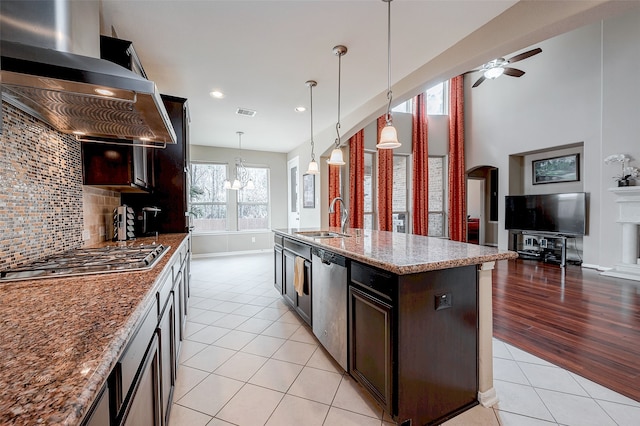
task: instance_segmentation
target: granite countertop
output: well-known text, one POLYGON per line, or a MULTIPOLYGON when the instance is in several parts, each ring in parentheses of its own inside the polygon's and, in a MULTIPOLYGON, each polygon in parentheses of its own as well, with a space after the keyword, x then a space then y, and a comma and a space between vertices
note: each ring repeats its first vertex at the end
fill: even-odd
MULTIPOLYGON (((0 310, 2 337, 0 341, 0 424, 76 424, 80 423, 123 351, 141 317, 155 300, 156 285, 160 276, 166 274, 165 268, 188 234, 165 234, 157 238, 141 238, 126 242, 127 245, 151 244, 155 241, 170 248, 151 269, 137 272, 123 272, 60 278, 51 278, 25 281, 5 282, 0 284, 0 310)), ((117 244, 107 241, 95 247, 117 244)))
MULTIPOLYGON (((375 231, 349 228, 346 232, 349 237, 333 238, 314 238, 296 233, 317 231, 321 229, 273 229, 275 233, 285 235, 296 240, 328 250, 399 275, 403 275, 441 269, 472 265, 499 260, 518 258, 517 253, 510 251, 489 247, 452 241, 446 239, 385 231, 375 231)), ((322 228, 334 232, 340 232, 340 228, 322 228)))

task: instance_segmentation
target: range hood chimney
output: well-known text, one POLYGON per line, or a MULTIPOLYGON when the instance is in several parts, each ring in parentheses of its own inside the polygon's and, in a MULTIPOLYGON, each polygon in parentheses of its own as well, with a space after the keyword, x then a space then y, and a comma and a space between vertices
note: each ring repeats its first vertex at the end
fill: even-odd
POLYGON ((116 64, 96 57, 86 56, 87 52, 99 56, 99 19, 98 2, 73 2, 63 0, 13 1, 1 0, 0 5, 1 68, 0 73, 3 100, 46 122, 63 133, 74 134, 80 140, 162 146, 167 143, 176 143, 176 136, 155 83, 144 78, 116 64), (78 40, 76 47, 83 55, 71 52, 74 40, 78 40), (95 29, 87 28, 87 22, 96 22, 95 29), (70 19, 76 13, 80 15, 70 19))

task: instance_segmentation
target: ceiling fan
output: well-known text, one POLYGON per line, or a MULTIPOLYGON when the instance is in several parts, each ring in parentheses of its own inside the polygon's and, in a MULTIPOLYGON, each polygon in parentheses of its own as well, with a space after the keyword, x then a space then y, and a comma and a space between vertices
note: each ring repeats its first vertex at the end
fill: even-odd
POLYGON ((514 56, 507 60, 503 58, 498 58, 488 62, 478 69, 469 71, 463 74, 463 75, 480 71, 484 74, 473 84, 472 89, 478 86, 487 79, 494 79, 504 74, 513 77, 520 77, 526 73, 521 70, 506 66, 515 62, 523 60, 542 52, 541 48, 536 48, 514 56))

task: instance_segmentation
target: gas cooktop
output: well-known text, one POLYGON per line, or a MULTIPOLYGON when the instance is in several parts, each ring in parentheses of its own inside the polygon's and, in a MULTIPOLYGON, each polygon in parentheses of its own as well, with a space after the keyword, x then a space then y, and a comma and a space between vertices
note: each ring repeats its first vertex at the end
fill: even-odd
POLYGON ((0 281, 6 281, 29 280, 43 278, 51 278, 117 272, 130 272, 151 269, 170 247, 166 247, 160 244, 151 245, 111 246, 96 248, 81 248, 69 251, 53 256, 19 267, 0 272, 0 281))

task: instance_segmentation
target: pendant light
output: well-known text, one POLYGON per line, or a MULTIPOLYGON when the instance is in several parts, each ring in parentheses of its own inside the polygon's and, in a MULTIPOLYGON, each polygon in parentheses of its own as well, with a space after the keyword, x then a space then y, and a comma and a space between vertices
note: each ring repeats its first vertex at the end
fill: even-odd
MULTIPOLYGON (((247 189, 251 190, 255 188, 254 184, 248 173, 241 157, 236 158, 236 169, 235 178, 232 184, 227 178, 224 182, 224 189, 239 190, 243 189, 247 189)), ((241 137, 245 132, 237 131, 239 139, 239 149, 241 152, 241 137)))
POLYGON ((401 146, 401 144, 398 140, 397 132, 392 123, 391 105, 392 101, 391 80, 391 0, 381 0, 384 2, 388 3, 388 90, 387 92, 388 104, 386 116, 386 125, 381 132, 379 142, 376 146, 379 149, 393 149, 401 146))
POLYGON ((313 80, 310 80, 305 83, 309 88, 310 94, 310 121, 311 143, 311 160, 309 164, 308 169, 306 173, 314 175, 319 174, 319 169, 318 164, 315 160, 314 148, 313 131, 313 89, 317 84, 317 82, 313 80))
POLYGON ((347 53, 347 47, 342 45, 338 45, 333 48, 333 52, 338 58, 338 110, 338 119, 336 125, 336 129, 337 137, 335 141, 335 146, 327 163, 331 165, 340 165, 340 166, 345 164, 342 151, 340 147, 340 98, 341 76, 341 57, 347 53))

